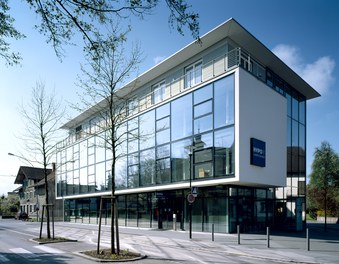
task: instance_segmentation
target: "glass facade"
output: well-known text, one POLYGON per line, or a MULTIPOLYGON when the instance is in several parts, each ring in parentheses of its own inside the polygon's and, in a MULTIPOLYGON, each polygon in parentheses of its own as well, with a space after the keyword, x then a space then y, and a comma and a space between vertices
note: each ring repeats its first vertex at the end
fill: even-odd
MULTIPOLYGON (((183 182, 191 180, 211 179, 221 177, 234 177, 234 75, 230 75, 177 98, 172 101, 130 119, 121 127, 128 132, 124 143, 120 146, 118 154, 126 154, 116 162, 115 174, 117 181, 116 186, 118 190, 183 182), (190 173, 191 164, 194 172, 190 173)), ((111 161, 109 150, 105 150, 103 142, 99 145, 100 138, 93 136, 78 141, 58 152, 57 160, 61 163, 65 162, 58 171, 58 179, 57 190, 59 198, 71 195, 109 191, 111 187, 110 179, 111 161), (74 160, 74 163, 66 163, 67 160, 74 160)))
MULTIPOLYGON (((165 100, 167 83, 163 80, 152 87, 154 107, 142 112, 135 111, 136 100, 131 100, 129 107, 130 119, 122 124, 120 133, 126 135, 117 150, 119 157, 115 165, 116 190, 130 190, 131 194, 117 195, 120 225, 156 228, 178 228, 187 230, 189 221, 189 207, 186 197, 191 190, 187 189, 177 189, 180 183, 196 182, 204 180, 231 178, 235 176, 235 78, 233 73, 193 90, 188 89, 203 81, 204 65, 200 60, 184 69, 183 91, 181 96, 175 95, 172 100, 165 100), (143 193, 132 193, 135 188, 166 186, 169 190, 171 184, 176 184, 176 189, 165 191, 151 191, 143 193)), ((210 231, 213 223, 217 232, 235 232, 238 224, 243 232, 264 230, 266 226, 300 229, 305 222, 306 162, 306 99, 270 69, 266 69, 251 59, 242 59, 239 65, 287 99, 287 129, 286 133, 287 163, 286 187, 274 188, 258 188, 241 186, 221 185, 200 188, 192 209, 193 231, 210 231)), ((100 137, 96 136, 84 137, 83 130, 94 129, 83 125, 76 128, 76 141, 57 149, 57 163, 62 164, 57 173, 57 196, 65 198, 65 220, 88 223, 98 223, 100 193, 109 193, 112 188, 111 177, 112 156, 111 151, 104 148, 103 131, 100 137), (99 197, 70 199, 66 196, 80 195, 94 193, 99 197), (75 162, 67 163, 70 159, 75 162)), ((104 200, 104 214, 106 225, 110 220, 110 200, 104 200)))

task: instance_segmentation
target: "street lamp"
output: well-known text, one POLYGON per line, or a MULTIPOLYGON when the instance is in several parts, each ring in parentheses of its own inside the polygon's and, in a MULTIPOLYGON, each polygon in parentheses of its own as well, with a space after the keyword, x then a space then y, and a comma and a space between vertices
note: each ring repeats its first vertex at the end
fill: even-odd
POLYGON ((9 152, 8 155, 10 156, 14 156, 18 158, 22 159, 29 163, 33 168, 34 166, 31 161, 22 156, 17 155, 9 152))
POLYGON ((192 205, 195 200, 195 196, 192 193, 192 178, 193 164, 192 155, 193 157, 193 152, 196 147, 194 145, 191 145, 184 147, 189 150, 189 160, 190 164, 189 165, 189 187, 190 191, 187 197, 187 199, 189 207, 189 238, 192 239, 192 205))

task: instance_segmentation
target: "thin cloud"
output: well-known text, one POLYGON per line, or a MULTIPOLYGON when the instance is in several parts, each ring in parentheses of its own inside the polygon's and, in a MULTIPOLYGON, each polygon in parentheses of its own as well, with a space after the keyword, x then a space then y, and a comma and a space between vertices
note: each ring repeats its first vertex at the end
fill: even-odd
POLYGON ((157 57, 153 58, 154 64, 156 65, 165 59, 165 57, 163 56, 155 56, 157 57))
POLYGON ((298 48, 290 45, 281 44, 277 46, 271 50, 290 67, 296 72, 308 83, 314 88, 322 95, 326 94, 335 80, 333 76, 333 72, 335 67, 335 62, 332 58, 328 56, 324 56, 319 58, 312 63, 304 63, 298 48))

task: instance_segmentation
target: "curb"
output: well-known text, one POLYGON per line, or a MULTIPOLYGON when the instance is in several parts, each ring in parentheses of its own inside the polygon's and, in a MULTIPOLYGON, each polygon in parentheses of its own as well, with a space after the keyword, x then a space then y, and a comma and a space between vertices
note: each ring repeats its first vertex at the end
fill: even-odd
POLYGON ((147 255, 140 255, 139 257, 135 257, 130 259, 119 259, 115 260, 103 259, 95 258, 87 255, 80 251, 81 252, 71 252, 76 255, 93 261, 100 262, 128 262, 135 261, 147 258, 147 255))

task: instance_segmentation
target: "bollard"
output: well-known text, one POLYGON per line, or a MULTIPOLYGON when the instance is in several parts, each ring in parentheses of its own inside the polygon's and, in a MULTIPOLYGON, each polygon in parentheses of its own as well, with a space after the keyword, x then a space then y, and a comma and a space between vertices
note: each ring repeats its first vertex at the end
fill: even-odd
POLYGON ((214 224, 212 224, 212 241, 214 241, 214 224))
POLYGON ((267 248, 270 248, 270 229, 271 228, 267 227, 267 248))
POLYGON ((237 225, 237 240, 239 246, 240 244, 240 225, 237 225))
POLYGON ((310 229, 306 228, 306 250, 309 251, 310 251, 310 243, 309 230, 310 229))
POLYGON ((173 214, 173 230, 176 231, 177 231, 177 227, 176 222, 177 224, 176 218, 176 214, 173 214))

